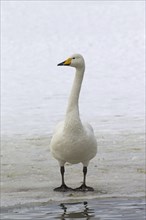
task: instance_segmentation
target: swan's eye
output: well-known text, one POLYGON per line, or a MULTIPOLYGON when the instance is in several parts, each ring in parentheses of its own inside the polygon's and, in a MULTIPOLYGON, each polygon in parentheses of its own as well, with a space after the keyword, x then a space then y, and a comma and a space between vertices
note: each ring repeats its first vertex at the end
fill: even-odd
POLYGON ((71 58, 74 59, 75 59, 75 57, 71 58))

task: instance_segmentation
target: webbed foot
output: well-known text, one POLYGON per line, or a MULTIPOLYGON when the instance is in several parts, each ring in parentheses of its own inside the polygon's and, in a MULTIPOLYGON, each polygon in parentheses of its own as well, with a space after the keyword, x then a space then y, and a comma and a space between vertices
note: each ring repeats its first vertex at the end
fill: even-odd
POLYGON ((87 186, 84 184, 83 184, 79 187, 74 189, 74 191, 79 191, 84 192, 93 191, 95 190, 91 187, 87 186))
POLYGON ((69 191, 73 191, 73 189, 69 187, 68 187, 64 184, 62 185, 61 186, 54 189, 54 191, 65 192, 69 191))

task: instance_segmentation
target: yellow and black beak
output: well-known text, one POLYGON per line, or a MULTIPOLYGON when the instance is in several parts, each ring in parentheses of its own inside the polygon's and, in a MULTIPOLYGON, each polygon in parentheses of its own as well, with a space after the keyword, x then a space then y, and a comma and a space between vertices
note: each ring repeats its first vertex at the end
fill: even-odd
POLYGON ((58 64, 57 66, 69 66, 71 63, 72 58, 68 58, 68 59, 58 64))

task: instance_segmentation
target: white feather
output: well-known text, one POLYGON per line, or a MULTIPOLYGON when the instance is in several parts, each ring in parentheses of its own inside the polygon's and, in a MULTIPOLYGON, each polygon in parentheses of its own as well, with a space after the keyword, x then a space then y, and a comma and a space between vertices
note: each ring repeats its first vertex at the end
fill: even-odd
POLYGON ((56 128, 53 136, 51 142, 50 147, 53 157, 58 160, 60 166, 65 166, 63 165, 67 162, 74 164, 80 163, 81 162, 84 166, 88 166, 89 161, 96 155, 97 151, 97 143, 96 139, 94 135, 93 129, 90 124, 81 122, 79 113, 78 102, 81 86, 85 68, 85 65, 84 60, 82 56, 78 54, 76 54, 71 57, 71 61, 70 66, 72 66, 76 68, 76 73, 73 85, 69 99, 68 106, 66 114, 65 119, 64 121, 59 123, 56 128))

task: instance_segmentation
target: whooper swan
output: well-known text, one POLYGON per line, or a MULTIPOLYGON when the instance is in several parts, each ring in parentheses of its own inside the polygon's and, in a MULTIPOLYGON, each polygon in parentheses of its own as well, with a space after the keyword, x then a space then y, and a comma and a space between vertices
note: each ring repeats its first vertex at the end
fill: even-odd
POLYGON ((74 190, 66 186, 64 179, 64 174, 65 170, 64 166, 67 161, 72 164, 76 164, 81 162, 83 165, 83 184, 79 188, 73 189, 79 191, 94 191, 93 187, 86 186, 86 181, 87 167, 91 159, 96 156, 97 150, 97 142, 92 128, 90 124, 81 122, 79 111, 78 103, 81 86, 84 74, 85 69, 85 65, 84 58, 79 54, 75 54, 63 62, 59 63, 58 66, 70 66, 76 68, 76 72, 75 77, 72 88, 68 103, 67 111, 66 112, 65 119, 63 122, 59 123, 53 136, 50 144, 50 148, 51 152, 55 159, 57 159, 59 163, 62 180, 62 185, 54 189, 56 191, 63 191, 74 190))

